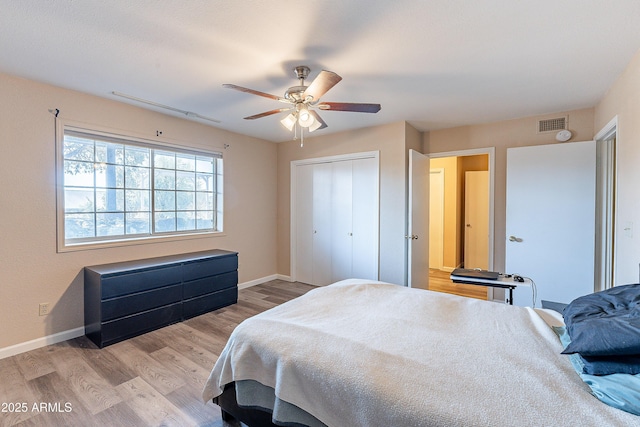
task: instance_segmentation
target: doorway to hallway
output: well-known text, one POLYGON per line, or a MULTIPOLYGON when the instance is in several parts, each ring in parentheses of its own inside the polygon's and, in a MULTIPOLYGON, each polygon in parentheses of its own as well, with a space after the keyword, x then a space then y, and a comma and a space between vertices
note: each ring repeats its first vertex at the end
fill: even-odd
POLYGON ((429 282, 429 289, 442 292, 483 299, 494 299, 491 289, 477 286, 454 284, 449 278, 450 272, 457 267, 489 269, 493 268, 493 199, 492 195, 493 179, 491 167, 493 163, 493 148, 477 150, 468 150, 459 152, 430 154, 431 184, 430 201, 429 282))

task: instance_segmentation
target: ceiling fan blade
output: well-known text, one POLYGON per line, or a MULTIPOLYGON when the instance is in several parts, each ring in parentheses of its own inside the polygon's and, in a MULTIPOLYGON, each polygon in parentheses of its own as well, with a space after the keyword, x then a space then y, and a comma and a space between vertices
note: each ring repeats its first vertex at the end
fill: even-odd
POLYGON ((381 108, 380 104, 360 103, 352 103, 330 102, 324 102, 316 106, 321 110, 342 111, 356 112, 371 113, 377 113, 381 108))
POLYGON ((279 108, 254 115, 243 118, 246 120, 251 120, 260 118, 268 116, 279 113, 285 111, 291 110, 291 108, 279 108))
POLYGON ((287 103, 291 103, 291 101, 285 98, 274 95, 259 91, 232 84, 222 84, 223 87, 232 89, 237 90, 243 92, 252 94, 287 103))
POLYGON ((315 131, 316 130, 323 129, 327 127, 327 125, 317 112, 313 111, 314 110, 309 110, 309 113, 314 117, 316 121, 320 123, 320 126, 313 130, 315 131))
POLYGON ((304 93, 304 97, 311 96, 314 102, 315 101, 319 100, 325 93, 342 80, 342 77, 335 73, 330 71, 323 70, 320 73, 307 88, 304 93))

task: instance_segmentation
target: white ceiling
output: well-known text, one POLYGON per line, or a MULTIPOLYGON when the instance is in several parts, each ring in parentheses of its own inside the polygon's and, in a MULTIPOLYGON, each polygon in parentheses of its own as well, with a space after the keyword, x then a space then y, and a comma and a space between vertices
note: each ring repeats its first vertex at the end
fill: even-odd
POLYGON ((383 109, 377 114, 326 111, 321 113, 328 126, 321 134, 406 120, 421 131, 592 107, 600 100, 640 47, 640 0, 246 0, 20 0, 0 0, 0 71, 120 101, 134 103, 112 95, 116 91, 220 120, 216 127, 273 141, 289 140, 293 136, 280 125, 277 115, 250 121, 241 118, 283 106, 276 101, 223 88, 222 83, 231 83, 282 96, 288 87, 298 84, 292 69, 296 64, 312 67, 309 83, 322 68, 338 73, 344 79, 323 97, 323 101, 380 103, 383 109))

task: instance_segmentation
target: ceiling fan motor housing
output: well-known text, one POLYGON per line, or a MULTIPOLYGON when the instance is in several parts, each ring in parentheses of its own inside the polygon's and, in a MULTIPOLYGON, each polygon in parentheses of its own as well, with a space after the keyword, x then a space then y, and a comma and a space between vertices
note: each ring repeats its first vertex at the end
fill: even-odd
POLYGON ((287 90, 284 95, 285 98, 297 103, 298 102, 304 101, 304 93, 307 87, 307 86, 302 85, 300 86, 293 86, 287 89, 287 90))

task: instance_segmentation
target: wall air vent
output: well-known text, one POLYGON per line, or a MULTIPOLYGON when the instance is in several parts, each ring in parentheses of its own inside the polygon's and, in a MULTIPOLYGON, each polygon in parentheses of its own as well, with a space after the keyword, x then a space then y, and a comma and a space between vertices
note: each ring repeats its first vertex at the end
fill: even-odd
POLYGON ((567 116, 563 117, 549 119, 539 120, 537 133, 553 132, 561 130, 567 129, 567 116))

